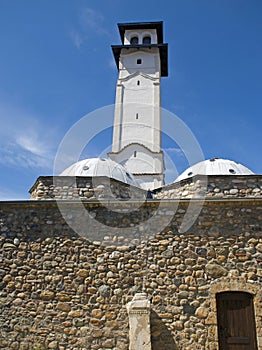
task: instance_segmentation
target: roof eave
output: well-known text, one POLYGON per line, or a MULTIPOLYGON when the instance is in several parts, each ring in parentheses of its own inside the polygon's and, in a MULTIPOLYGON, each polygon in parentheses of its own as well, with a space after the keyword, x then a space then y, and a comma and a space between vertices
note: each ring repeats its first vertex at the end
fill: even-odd
POLYGON ((163 21, 159 21, 155 22, 143 22, 123 23, 118 23, 118 27, 122 43, 124 44, 124 34, 126 30, 143 29, 156 29, 157 33, 158 41, 158 43, 163 43, 163 21))

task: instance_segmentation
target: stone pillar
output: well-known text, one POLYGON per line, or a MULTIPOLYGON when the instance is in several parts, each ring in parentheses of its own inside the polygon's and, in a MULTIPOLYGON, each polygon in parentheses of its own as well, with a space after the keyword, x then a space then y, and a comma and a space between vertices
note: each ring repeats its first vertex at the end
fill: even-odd
POLYGON ((150 321, 150 302, 147 298, 146 293, 138 293, 133 297, 132 301, 127 304, 127 310, 129 318, 129 350, 151 350, 151 344, 150 321))

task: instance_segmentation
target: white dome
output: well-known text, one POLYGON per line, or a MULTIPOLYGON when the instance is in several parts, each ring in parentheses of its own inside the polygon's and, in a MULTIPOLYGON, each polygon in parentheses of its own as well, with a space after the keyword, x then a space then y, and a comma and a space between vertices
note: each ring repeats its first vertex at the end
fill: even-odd
POLYGON ((215 158, 211 158, 213 159, 206 160, 198 163, 190 167, 183 172, 175 181, 176 182, 189 178, 196 175, 253 175, 254 173, 249 169, 243 165, 234 161, 225 159, 215 158))
POLYGON ((128 173, 123 166, 109 159, 101 158, 91 158, 79 161, 73 164, 62 172, 59 176, 82 176, 93 177, 104 176, 115 179, 122 182, 135 186, 140 187, 137 183, 132 174, 128 173))

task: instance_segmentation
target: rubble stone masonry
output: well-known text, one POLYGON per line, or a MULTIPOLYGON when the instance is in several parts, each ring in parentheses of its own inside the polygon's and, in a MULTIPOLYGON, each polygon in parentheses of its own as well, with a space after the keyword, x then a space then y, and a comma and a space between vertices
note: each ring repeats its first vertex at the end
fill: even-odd
MULTIPOLYGON (((143 235, 147 230, 148 217, 155 215, 159 204, 156 200, 136 205, 137 210, 131 210, 134 203, 125 202, 113 204, 109 212, 100 201, 83 202, 86 211, 93 213, 93 221, 104 221, 101 232, 91 232, 94 228, 91 220, 84 230, 90 234, 85 238, 75 233, 64 220, 55 201, 0 202, 0 349, 38 350, 42 349, 79 350, 127 350, 129 346, 129 326, 126 306, 136 293, 143 292, 149 297, 151 306, 151 341, 153 350, 167 350, 218 349, 217 325, 215 295, 222 291, 245 291, 253 295, 255 313, 258 348, 262 350, 262 199, 252 199, 206 200, 194 224, 184 233, 180 233, 181 222, 189 204, 189 200, 181 200, 169 225, 158 230, 176 202, 168 200, 162 205, 158 219, 150 223, 151 228, 155 225, 151 235, 143 235), (114 226, 120 227, 121 235, 110 235, 114 226), (124 234, 130 226, 134 229, 132 239, 124 234), (119 215, 119 208, 128 215, 119 215)), ((72 219, 78 221, 74 202, 65 201, 64 206, 72 215, 72 219)))

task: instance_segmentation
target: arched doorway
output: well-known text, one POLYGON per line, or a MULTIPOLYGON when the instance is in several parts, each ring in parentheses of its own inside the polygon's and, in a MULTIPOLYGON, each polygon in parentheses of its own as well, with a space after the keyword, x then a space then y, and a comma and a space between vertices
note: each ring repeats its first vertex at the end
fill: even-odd
POLYGON ((253 301, 253 297, 250 293, 242 292, 237 292, 226 292, 216 293, 217 318, 218 326, 219 350, 257 350, 256 331, 253 301))

